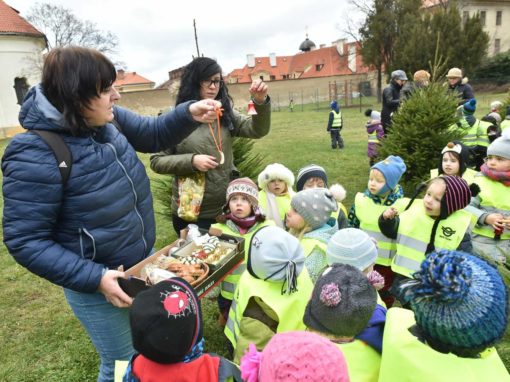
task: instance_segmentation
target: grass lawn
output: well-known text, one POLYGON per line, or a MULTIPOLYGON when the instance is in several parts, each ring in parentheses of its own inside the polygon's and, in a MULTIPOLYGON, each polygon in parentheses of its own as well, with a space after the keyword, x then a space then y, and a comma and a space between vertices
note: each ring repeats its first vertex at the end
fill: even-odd
MULTIPOLYGON (((0 336, 3 348, 0 354, 0 381, 86 381, 95 380, 98 369, 98 358, 91 343, 65 301, 62 289, 28 272, 14 261, 2 244, 0 248, 0 288, 3 292, 0 301, 0 336)), ((366 154, 367 139, 364 125, 366 118, 358 108, 343 109, 344 127, 342 134, 346 144, 345 150, 332 150, 326 128, 329 108, 324 104, 320 110, 305 106, 303 112, 299 104, 292 113, 286 110, 273 113, 271 131, 268 136, 256 142, 255 147, 269 163, 280 162, 295 172, 304 165, 312 163, 320 164, 326 168, 331 184, 337 182, 342 184, 348 192, 345 204, 349 208, 356 192, 364 190, 369 166, 366 154)), ((208 351, 225 354, 225 338, 216 325, 217 311, 215 303, 207 300, 203 302, 206 345, 208 351)), ((175 239, 171 223, 158 212, 162 208, 156 200, 157 240, 155 248, 161 248, 175 239)), ((478 97, 479 116, 489 110, 489 103, 495 99, 506 99, 504 94, 494 95, 482 95, 478 97)), ((510 335, 507 331, 504 341, 497 347, 508 369, 510 367, 510 335)), ((9 141, 0 141, 0 151, 2 154, 9 141)), ((149 155, 139 155, 148 168, 149 155)), ((158 176, 148 169, 149 176, 154 179, 158 176)), ((3 199, 0 199, 0 208, 3 208, 3 199)))

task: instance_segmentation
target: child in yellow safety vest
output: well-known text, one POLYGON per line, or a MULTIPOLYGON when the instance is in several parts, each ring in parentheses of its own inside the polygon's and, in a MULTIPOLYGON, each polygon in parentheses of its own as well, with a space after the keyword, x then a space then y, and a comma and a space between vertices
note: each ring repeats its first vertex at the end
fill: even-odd
POLYGON ((500 275, 495 268, 479 257, 458 251, 441 251, 428 254, 413 280, 402 286, 403 291, 410 303, 412 310, 392 308, 388 312, 383 342, 384 346, 380 370, 379 382, 407 381, 420 382, 472 382, 487 381, 510 382, 510 376, 496 350, 493 346, 502 339, 508 324, 508 292, 500 275))
POLYGON ((294 331, 276 334, 267 345, 263 352, 258 352, 254 346, 250 343, 250 349, 241 360, 241 376, 245 382, 300 382, 304 381, 311 382, 350 382, 349 376, 345 359, 340 349, 323 337, 314 333, 294 331))
POLYGON ((480 187, 480 193, 472 199, 468 209, 477 219, 477 223, 473 229, 473 252, 501 263, 510 263, 510 129, 503 131, 502 136, 493 141, 487 151, 488 156, 485 163, 481 168, 481 172, 474 178, 474 182, 480 187))
POLYGON ((227 234, 244 238, 245 242, 245 261, 230 274, 224 280, 221 284, 221 291, 218 297, 218 304, 220 312, 219 321, 220 325, 224 326, 228 318, 228 314, 233 297, 234 292, 241 274, 246 268, 246 258, 248 253, 250 240, 254 232, 263 225, 273 224, 272 221, 266 221, 265 217, 261 212, 258 206, 258 189, 256 184, 249 178, 240 178, 230 182, 227 188, 226 197, 227 202, 223 208, 223 213, 216 218, 217 224, 212 225, 212 229, 219 229, 223 234, 227 234))
POLYGON ((320 188, 328 188, 336 199, 338 206, 338 210, 331 215, 336 218, 338 225, 338 229, 342 229, 347 227, 347 211, 342 202, 345 198, 346 192, 342 185, 338 184, 334 184, 328 187, 328 178, 325 169, 319 165, 311 164, 299 169, 296 181, 296 191, 298 192, 305 189, 320 188))
POLYGON ((378 224, 378 217, 383 212, 391 205, 400 211, 403 211, 409 200, 404 198, 403 188, 398 184, 406 169, 406 165, 400 157, 396 156, 390 156, 385 159, 375 164, 370 170, 367 188, 363 193, 359 192, 355 197, 355 200, 349 213, 349 226, 361 229, 378 242, 378 255, 374 268, 384 277, 385 283, 379 293, 388 308, 393 305, 395 298, 389 292, 395 276, 390 267, 392 259, 396 251, 396 244, 395 240, 389 239, 381 233, 378 224))
POLYGON ((292 235, 298 238, 304 250, 306 268, 313 282, 315 281, 323 269, 327 266, 326 253, 327 244, 330 238, 338 229, 336 220, 331 217, 332 212, 336 211, 338 207, 335 199, 329 190, 322 188, 315 188, 301 191, 292 198, 290 211, 287 214, 286 221, 286 225, 292 235))
MULTIPOLYGON (((353 266, 363 273, 376 290, 380 290, 384 285, 384 279, 374 268, 378 253, 375 240, 362 230, 354 228, 347 228, 337 232, 330 238, 327 248, 327 257, 328 265, 339 264, 347 264, 353 266)), ((378 352, 382 353, 382 336, 384 329, 386 313, 386 306, 377 293, 377 303, 373 313, 365 329, 355 337, 361 339, 372 347, 378 352)))
MULTIPOLYGON (((467 182, 460 177, 444 175, 433 179, 426 184, 428 186, 423 200, 414 198, 404 212, 400 213, 394 208, 387 209, 379 218, 379 227, 383 234, 397 241, 397 250, 391 264, 392 271, 398 274, 395 279, 390 291, 397 297, 403 306, 407 303, 400 291, 400 285, 412 277, 413 273, 417 271, 426 254, 438 249, 460 250, 471 253, 472 247, 470 235, 471 227, 471 214, 463 210, 469 204, 472 194, 467 182)), ((421 184, 416 193, 422 188, 421 184)))
POLYGON ((254 343, 258 350, 262 350, 274 334, 279 332, 305 329, 302 318, 307 301, 313 289, 313 285, 304 266, 304 254, 298 240, 282 229, 274 226, 264 226, 252 235, 247 261, 247 270, 242 274, 235 292, 227 323, 225 329, 225 334, 234 347, 234 362, 238 364, 240 359, 250 343, 254 343))
POLYGON ((434 178, 440 175, 452 175, 464 178, 468 184, 473 183, 473 179, 477 172, 467 167, 469 160, 469 149, 460 142, 449 142, 443 149, 441 152, 441 156, 437 168, 430 170, 431 178, 434 178))
POLYGON ((267 166, 258 176, 258 185, 260 189, 259 198, 259 204, 262 211, 268 220, 273 220, 278 227, 284 228, 285 214, 289 211, 291 198, 294 194, 292 187, 294 183, 294 175, 290 170, 281 164, 274 163, 267 166))
MULTIPOLYGON (((369 282, 366 276, 353 266, 345 264, 335 264, 325 269, 315 284, 311 298, 306 308, 303 320, 308 329, 318 333, 328 338, 340 348, 346 360, 351 382, 377 382, 379 373, 381 355, 371 346, 357 337, 367 326, 376 306, 377 300, 377 292, 369 282)), ((382 337, 382 333, 378 334, 382 337)))

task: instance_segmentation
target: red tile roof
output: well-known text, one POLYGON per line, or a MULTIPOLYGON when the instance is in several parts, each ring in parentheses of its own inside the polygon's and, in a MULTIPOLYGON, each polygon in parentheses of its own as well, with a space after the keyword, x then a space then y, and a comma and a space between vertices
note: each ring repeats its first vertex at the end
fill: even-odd
POLYGON ((359 51, 359 47, 354 43, 345 43, 343 47, 345 54, 340 55, 335 46, 326 47, 300 53, 293 56, 276 56, 276 66, 272 67, 269 61, 269 57, 255 57, 255 67, 249 67, 246 65, 240 69, 235 69, 226 77, 237 79, 237 83, 247 83, 252 81, 251 76, 261 75, 267 73, 264 77, 265 80, 269 80, 270 76, 274 76, 275 80, 282 80, 288 75, 290 79, 297 78, 309 78, 324 77, 357 73, 365 73, 369 71, 368 67, 364 65, 359 51), (356 62, 356 72, 351 71, 348 66, 348 57, 349 47, 353 45, 357 47, 356 62), (320 71, 316 69, 320 67, 320 71))
POLYGON ((132 72, 118 71, 116 80, 113 85, 117 87, 122 86, 130 85, 149 84, 154 84, 154 82, 149 80, 135 72, 132 72))
POLYGON ((0 0, 0 34, 6 34, 25 35, 37 37, 45 38, 45 35, 38 30, 32 25, 22 17, 20 16, 18 11, 6 4, 4 1, 0 0))

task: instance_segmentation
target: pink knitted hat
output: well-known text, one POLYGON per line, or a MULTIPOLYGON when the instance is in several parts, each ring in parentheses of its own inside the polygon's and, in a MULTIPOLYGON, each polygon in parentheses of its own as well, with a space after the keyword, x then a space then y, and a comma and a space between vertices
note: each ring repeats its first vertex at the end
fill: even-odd
POLYGON ((247 382, 266 382, 270 381, 293 382, 303 381, 314 382, 326 382, 330 381, 339 382, 350 382, 346 361, 341 350, 329 340, 314 333, 301 331, 277 333, 266 346, 263 352, 257 352, 254 345, 250 344, 249 351, 241 358, 241 371, 243 380, 247 382))

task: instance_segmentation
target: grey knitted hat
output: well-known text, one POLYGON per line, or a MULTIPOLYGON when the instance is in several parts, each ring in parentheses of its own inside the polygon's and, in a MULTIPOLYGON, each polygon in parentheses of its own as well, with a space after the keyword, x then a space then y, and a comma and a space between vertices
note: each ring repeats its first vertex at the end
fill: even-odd
POLYGON ((273 226, 264 226, 254 233, 251 240, 247 261, 247 270, 255 278, 273 282, 283 282, 282 289, 282 293, 291 293, 296 291, 297 279, 303 268, 305 258, 303 249, 300 244, 298 239, 279 227, 273 226))
POLYGON ((494 155, 502 157, 510 160, 510 129, 505 129, 500 137, 493 141, 489 146, 487 150, 487 155, 494 155))
POLYGON ((337 211, 338 207, 337 203, 332 193, 327 189, 315 188, 317 189, 311 189, 303 190, 294 195, 291 201, 291 206, 298 214, 302 216, 304 220, 313 230, 325 225, 331 216, 332 212, 337 211))
POLYGON ((351 265, 362 271, 375 263, 378 253, 376 245, 367 233, 357 228, 346 228, 335 232, 328 242, 326 253, 328 264, 331 265, 337 263, 351 265))
POLYGON ((363 273, 353 266, 345 264, 335 264, 326 269, 318 279, 313 290, 312 297, 305 310, 303 320, 306 326, 317 331, 341 337, 352 337, 358 335, 367 325, 374 311, 377 301, 377 292, 363 273))

